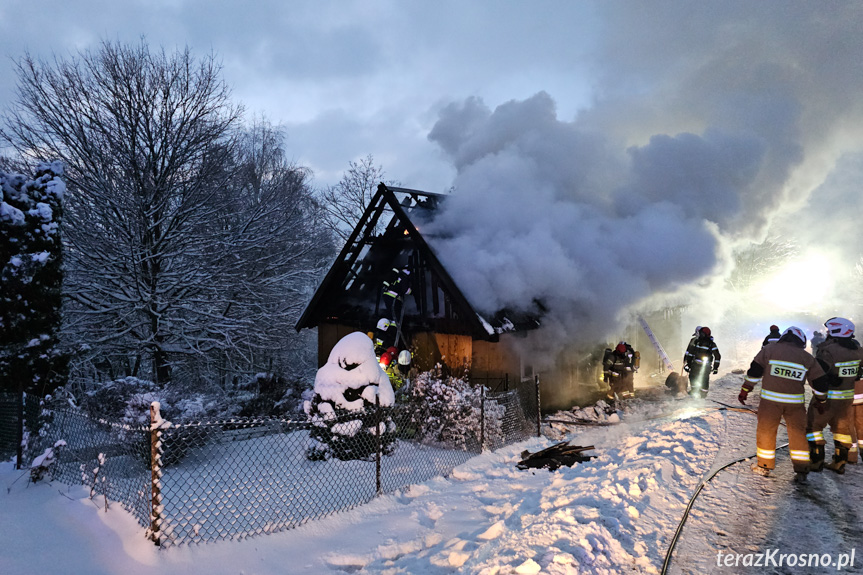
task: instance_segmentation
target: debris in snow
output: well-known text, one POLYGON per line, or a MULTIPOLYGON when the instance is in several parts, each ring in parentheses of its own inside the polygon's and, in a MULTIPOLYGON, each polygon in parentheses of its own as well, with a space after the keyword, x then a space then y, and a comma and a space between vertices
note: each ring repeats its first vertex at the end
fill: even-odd
POLYGON ((555 470, 564 465, 571 467, 574 463, 579 463, 591 460, 597 456, 590 455, 584 455, 583 452, 593 450, 595 446, 570 446, 568 440, 531 454, 528 450, 521 453, 522 459, 517 465, 518 469, 537 468, 547 468, 551 471, 555 470))
POLYGON ((53 446, 46 449, 43 454, 35 458, 30 465, 30 473, 31 481, 35 483, 43 478, 49 471, 55 461, 55 450, 67 445, 65 441, 61 439, 56 442, 53 446))

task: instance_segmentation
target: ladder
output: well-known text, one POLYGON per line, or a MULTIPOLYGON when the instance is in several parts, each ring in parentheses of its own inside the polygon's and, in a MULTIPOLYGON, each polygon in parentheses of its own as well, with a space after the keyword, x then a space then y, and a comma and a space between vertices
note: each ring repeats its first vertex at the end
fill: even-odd
POLYGON ((648 337, 658 353, 663 363, 669 372, 673 372, 674 370, 673 364, 665 351, 646 321, 640 316, 638 316, 638 320, 648 337))

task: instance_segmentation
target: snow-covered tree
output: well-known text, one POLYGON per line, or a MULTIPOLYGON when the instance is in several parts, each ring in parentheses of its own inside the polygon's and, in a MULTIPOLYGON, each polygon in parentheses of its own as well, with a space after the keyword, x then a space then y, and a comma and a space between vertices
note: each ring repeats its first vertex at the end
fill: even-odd
POLYGON ((395 426, 388 409, 394 405, 395 396, 388 377, 377 361, 371 339, 361 332, 354 332, 342 338, 333 348, 326 364, 318 370, 315 380, 313 398, 304 404, 304 410, 312 424, 310 435, 312 443, 307 451, 307 458, 314 460, 334 458, 345 460, 374 458, 380 440, 382 453, 391 453, 395 447, 395 426))
POLYGON ((109 43, 66 60, 40 61, 27 56, 18 63, 18 100, 3 118, 2 134, 25 160, 38 160, 47 154, 64 159, 70 191, 66 217, 68 308, 64 334, 79 350, 78 373, 86 366, 108 380, 130 375, 148 377, 162 387, 175 375, 183 380, 228 383, 261 371, 286 371, 299 350, 313 350, 308 334, 295 334, 292 326, 322 266, 334 250, 320 208, 311 195, 308 171, 286 161, 281 133, 263 120, 244 130, 241 126, 241 108, 233 105, 214 56, 197 60, 187 49, 170 54, 151 50, 144 41, 134 46, 109 43))
POLYGON ((213 235, 220 239, 218 268, 213 271, 221 288, 208 303, 213 321, 205 324, 207 330, 198 341, 189 341, 190 346, 215 351, 206 355, 206 362, 218 361, 219 380, 224 384, 227 375, 241 373, 241 379, 262 372, 293 376, 296 364, 314 364, 309 354, 317 350, 308 333, 297 334, 293 327, 320 275, 335 249, 328 229, 322 222, 323 212, 312 196, 308 170, 290 163, 283 148, 284 133, 264 120, 258 120, 241 132, 232 161, 233 178, 220 194, 219 210, 212 219, 213 235), (226 254, 231 256, 227 262, 223 261, 226 254))
POLYGON ((738 294, 745 295, 754 284, 778 269, 794 254, 796 247, 794 243, 777 238, 769 238, 758 244, 750 244, 744 248, 734 251, 734 267, 727 280, 727 287, 738 294))
POLYGON ((63 160, 70 192, 67 208, 68 254, 72 325, 86 329, 98 348, 132 356, 144 349, 154 380, 162 384, 170 378, 170 354, 190 351, 184 337, 196 333, 202 322, 213 321, 206 306, 197 305, 208 300, 213 260, 224 256, 209 236, 209 218, 219 208, 212 203, 214 195, 231 177, 225 166, 232 149, 231 130, 240 117, 240 110, 229 103, 229 90, 219 76, 220 68, 213 55, 196 62, 188 49, 170 54, 151 51, 143 39, 136 47, 110 43, 68 59, 35 60, 28 54, 18 62, 18 96, 4 119, 3 137, 25 158, 41 161, 45 155, 63 160))
POLYGON ((38 165, 34 178, 0 172, 0 391, 34 393, 43 397, 65 382, 68 358, 60 349, 58 338, 61 322, 63 275, 63 252, 60 231, 65 185, 62 179, 63 167, 59 162, 38 165))

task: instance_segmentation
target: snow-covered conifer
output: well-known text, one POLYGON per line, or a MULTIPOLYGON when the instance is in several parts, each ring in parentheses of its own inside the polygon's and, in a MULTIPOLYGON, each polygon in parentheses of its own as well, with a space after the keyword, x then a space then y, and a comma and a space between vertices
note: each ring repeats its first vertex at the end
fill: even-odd
POLYGON ((43 397, 65 382, 68 356, 60 351, 58 337, 61 321, 61 298, 63 279, 62 263, 63 255, 59 226, 65 185, 62 179, 63 167, 58 161, 39 165, 33 178, 0 172, 0 302, 0 390, 33 393, 43 397))
POLYGON ((388 409, 394 405, 395 395, 387 375, 380 366, 375 355, 373 341, 365 334, 356 331, 341 339, 334 347, 329 356, 327 363, 317 371, 314 388, 315 394, 311 400, 305 402, 304 409, 312 424, 310 435, 312 444, 307 451, 307 457, 314 460, 334 457, 343 460, 374 458, 380 440, 382 453, 389 454, 395 449, 395 426, 388 409))

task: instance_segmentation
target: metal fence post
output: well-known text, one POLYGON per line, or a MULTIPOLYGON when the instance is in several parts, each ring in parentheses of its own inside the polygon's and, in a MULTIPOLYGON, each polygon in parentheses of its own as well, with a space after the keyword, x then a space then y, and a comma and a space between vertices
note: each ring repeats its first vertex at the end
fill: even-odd
POLYGON ((382 450, 381 433, 380 427, 381 423, 380 404, 379 393, 375 399, 375 417, 374 419, 376 423, 375 430, 376 444, 376 492, 379 496, 382 492, 381 469, 381 455, 382 450))
POLYGON ((23 464, 23 448, 24 426, 24 398, 23 383, 19 383, 19 387, 17 411, 17 447, 16 456, 17 454, 16 469, 21 469, 23 464))
POLYGON ((541 437, 541 414, 540 389, 539 376, 535 374, 535 385, 537 406, 536 413, 537 437, 541 437))
POLYGON ((480 451, 483 452, 484 451, 485 437, 485 386, 481 386, 481 411, 480 434, 480 451))
POLYGON ((161 455, 162 451, 161 438, 162 432, 160 428, 162 422, 159 402, 152 402, 150 408, 150 444, 151 450, 150 454, 151 474, 151 502, 150 525, 147 535, 158 547, 161 543, 162 505, 161 480, 162 475, 161 464, 161 455))

